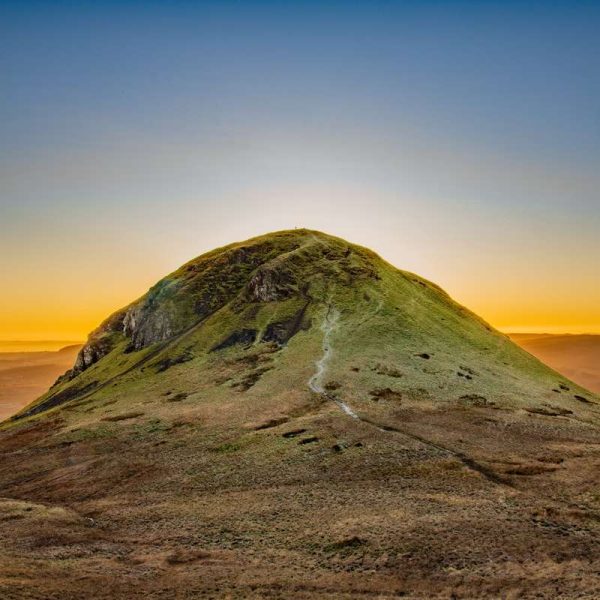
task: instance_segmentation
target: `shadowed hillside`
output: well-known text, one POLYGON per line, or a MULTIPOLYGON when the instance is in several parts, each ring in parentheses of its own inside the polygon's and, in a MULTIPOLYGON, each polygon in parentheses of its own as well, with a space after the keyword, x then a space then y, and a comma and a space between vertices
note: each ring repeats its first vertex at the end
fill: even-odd
POLYGON ((90 337, 71 369, 46 393, 2 426, 0 477, 3 556, 0 560, 0 588, 13 597, 81 598, 82 585, 97 598, 244 597, 294 598, 491 597, 573 597, 584 592, 598 594, 600 490, 597 466, 600 462, 600 399, 537 360, 426 280, 391 266, 369 250, 318 232, 299 230, 274 233, 206 253, 158 282, 146 295, 108 318, 90 337))

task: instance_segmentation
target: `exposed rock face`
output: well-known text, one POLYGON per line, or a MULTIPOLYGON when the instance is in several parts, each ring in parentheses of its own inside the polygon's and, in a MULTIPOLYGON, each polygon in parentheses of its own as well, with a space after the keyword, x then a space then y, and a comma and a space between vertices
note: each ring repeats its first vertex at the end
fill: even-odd
POLYGON ((77 357, 73 368, 57 381, 58 384, 64 377, 71 379, 82 372, 105 356, 113 350, 117 341, 114 334, 122 331, 125 312, 121 311, 108 318, 100 327, 90 334, 87 342, 80 351, 77 357))
POLYGON ((173 297, 180 286, 179 282, 164 280, 151 289, 149 293, 139 302, 128 309, 124 317, 122 331, 131 341, 129 351, 138 350, 157 342, 169 339, 185 327, 176 327, 176 307, 168 300, 173 297))
POLYGON ((289 297, 297 291, 296 282, 291 272, 282 269, 278 270, 271 268, 260 268, 250 280, 247 287, 249 300, 261 302, 267 302, 279 300, 289 297))
POLYGON ((182 325, 178 327, 174 324, 175 318, 175 312, 169 304, 162 304, 154 301, 155 296, 151 293, 139 302, 125 310, 114 315, 91 334, 86 344, 79 353, 74 366, 71 372, 71 376, 75 376, 97 362, 112 351, 118 342, 123 340, 120 334, 131 340, 127 347, 128 352, 139 350, 154 343, 167 340, 180 332, 186 326, 182 325))
POLYGON ((74 366, 74 370, 80 372, 84 370, 99 360, 109 352, 113 348, 109 341, 102 338, 98 340, 95 340, 85 346, 82 349, 78 355, 74 366))

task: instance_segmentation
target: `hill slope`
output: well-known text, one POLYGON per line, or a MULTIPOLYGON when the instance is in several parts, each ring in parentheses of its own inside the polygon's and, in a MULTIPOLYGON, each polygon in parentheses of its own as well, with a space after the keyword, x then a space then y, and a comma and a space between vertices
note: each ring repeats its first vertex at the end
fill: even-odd
POLYGON ((548 368, 450 298, 436 286, 412 274, 397 270, 368 250, 318 232, 299 230, 268 235, 207 253, 163 279, 143 297, 109 318, 92 334, 73 367, 50 391, 3 426, 0 447, 7 459, 0 466, 0 480, 6 499, 0 503, 0 517, 11 525, 4 530, 5 563, 0 562, 0 585, 13 595, 80 597, 83 576, 97 597, 244 597, 417 597, 493 597, 520 592, 555 598, 557 593, 597 593, 599 498, 599 399, 548 368))

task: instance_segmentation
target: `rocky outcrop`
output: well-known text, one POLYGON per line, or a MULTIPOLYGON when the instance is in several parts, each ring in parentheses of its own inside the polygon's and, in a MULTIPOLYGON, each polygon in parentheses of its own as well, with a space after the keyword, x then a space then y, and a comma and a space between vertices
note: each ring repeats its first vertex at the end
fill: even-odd
POLYGON ((74 367, 75 371, 80 372, 97 362, 111 351, 114 346, 110 334, 106 334, 94 339, 90 340, 81 350, 78 355, 74 367))
POLYGON ((60 378, 55 382, 60 384, 65 378, 70 380, 97 362, 112 351, 118 342, 118 333, 122 331, 125 312, 120 311, 110 317, 95 330, 90 335, 87 342, 83 347, 78 354, 73 368, 60 378))
POLYGON ((247 296, 250 301, 265 302, 275 301, 288 298, 298 292, 297 283, 292 273, 283 269, 266 268, 259 268, 247 284, 247 296))
POLYGON ((147 346, 157 342, 166 340, 179 333, 178 329, 174 325, 174 318, 170 311, 164 307, 160 307, 154 310, 144 305, 140 305, 129 310, 125 316, 123 327, 123 333, 132 340, 127 351, 139 350, 147 346))
POLYGON ((87 342, 78 355, 74 367, 69 373, 69 379, 74 377, 96 363, 113 350, 124 338, 130 340, 125 351, 129 352, 139 350, 154 343, 167 340, 184 330, 190 324, 177 313, 181 311, 176 302, 171 301, 180 284, 176 281, 165 279, 158 283, 141 299, 125 309, 114 314, 90 335, 87 342))

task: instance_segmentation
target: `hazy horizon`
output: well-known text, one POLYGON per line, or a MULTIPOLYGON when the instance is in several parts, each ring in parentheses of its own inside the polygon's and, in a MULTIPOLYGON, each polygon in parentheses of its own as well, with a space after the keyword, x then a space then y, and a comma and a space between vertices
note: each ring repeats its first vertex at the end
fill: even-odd
POLYGON ((85 339, 77 340, 6 340, 0 339, 0 353, 12 353, 35 352, 52 352, 57 351, 69 346, 77 345, 81 345, 85 343, 85 339))
MULTIPOLYGON (((87 336, 78 340, 42 340, 36 339, 24 340, 0 339, 0 353, 21 352, 52 351, 56 351, 68 346, 85 344, 87 336)), ((544 330, 535 331, 531 330, 518 331, 514 329, 507 328, 498 330, 507 335, 524 336, 530 335, 535 336, 600 336, 600 333, 586 332, 555 332, 544 330)))

